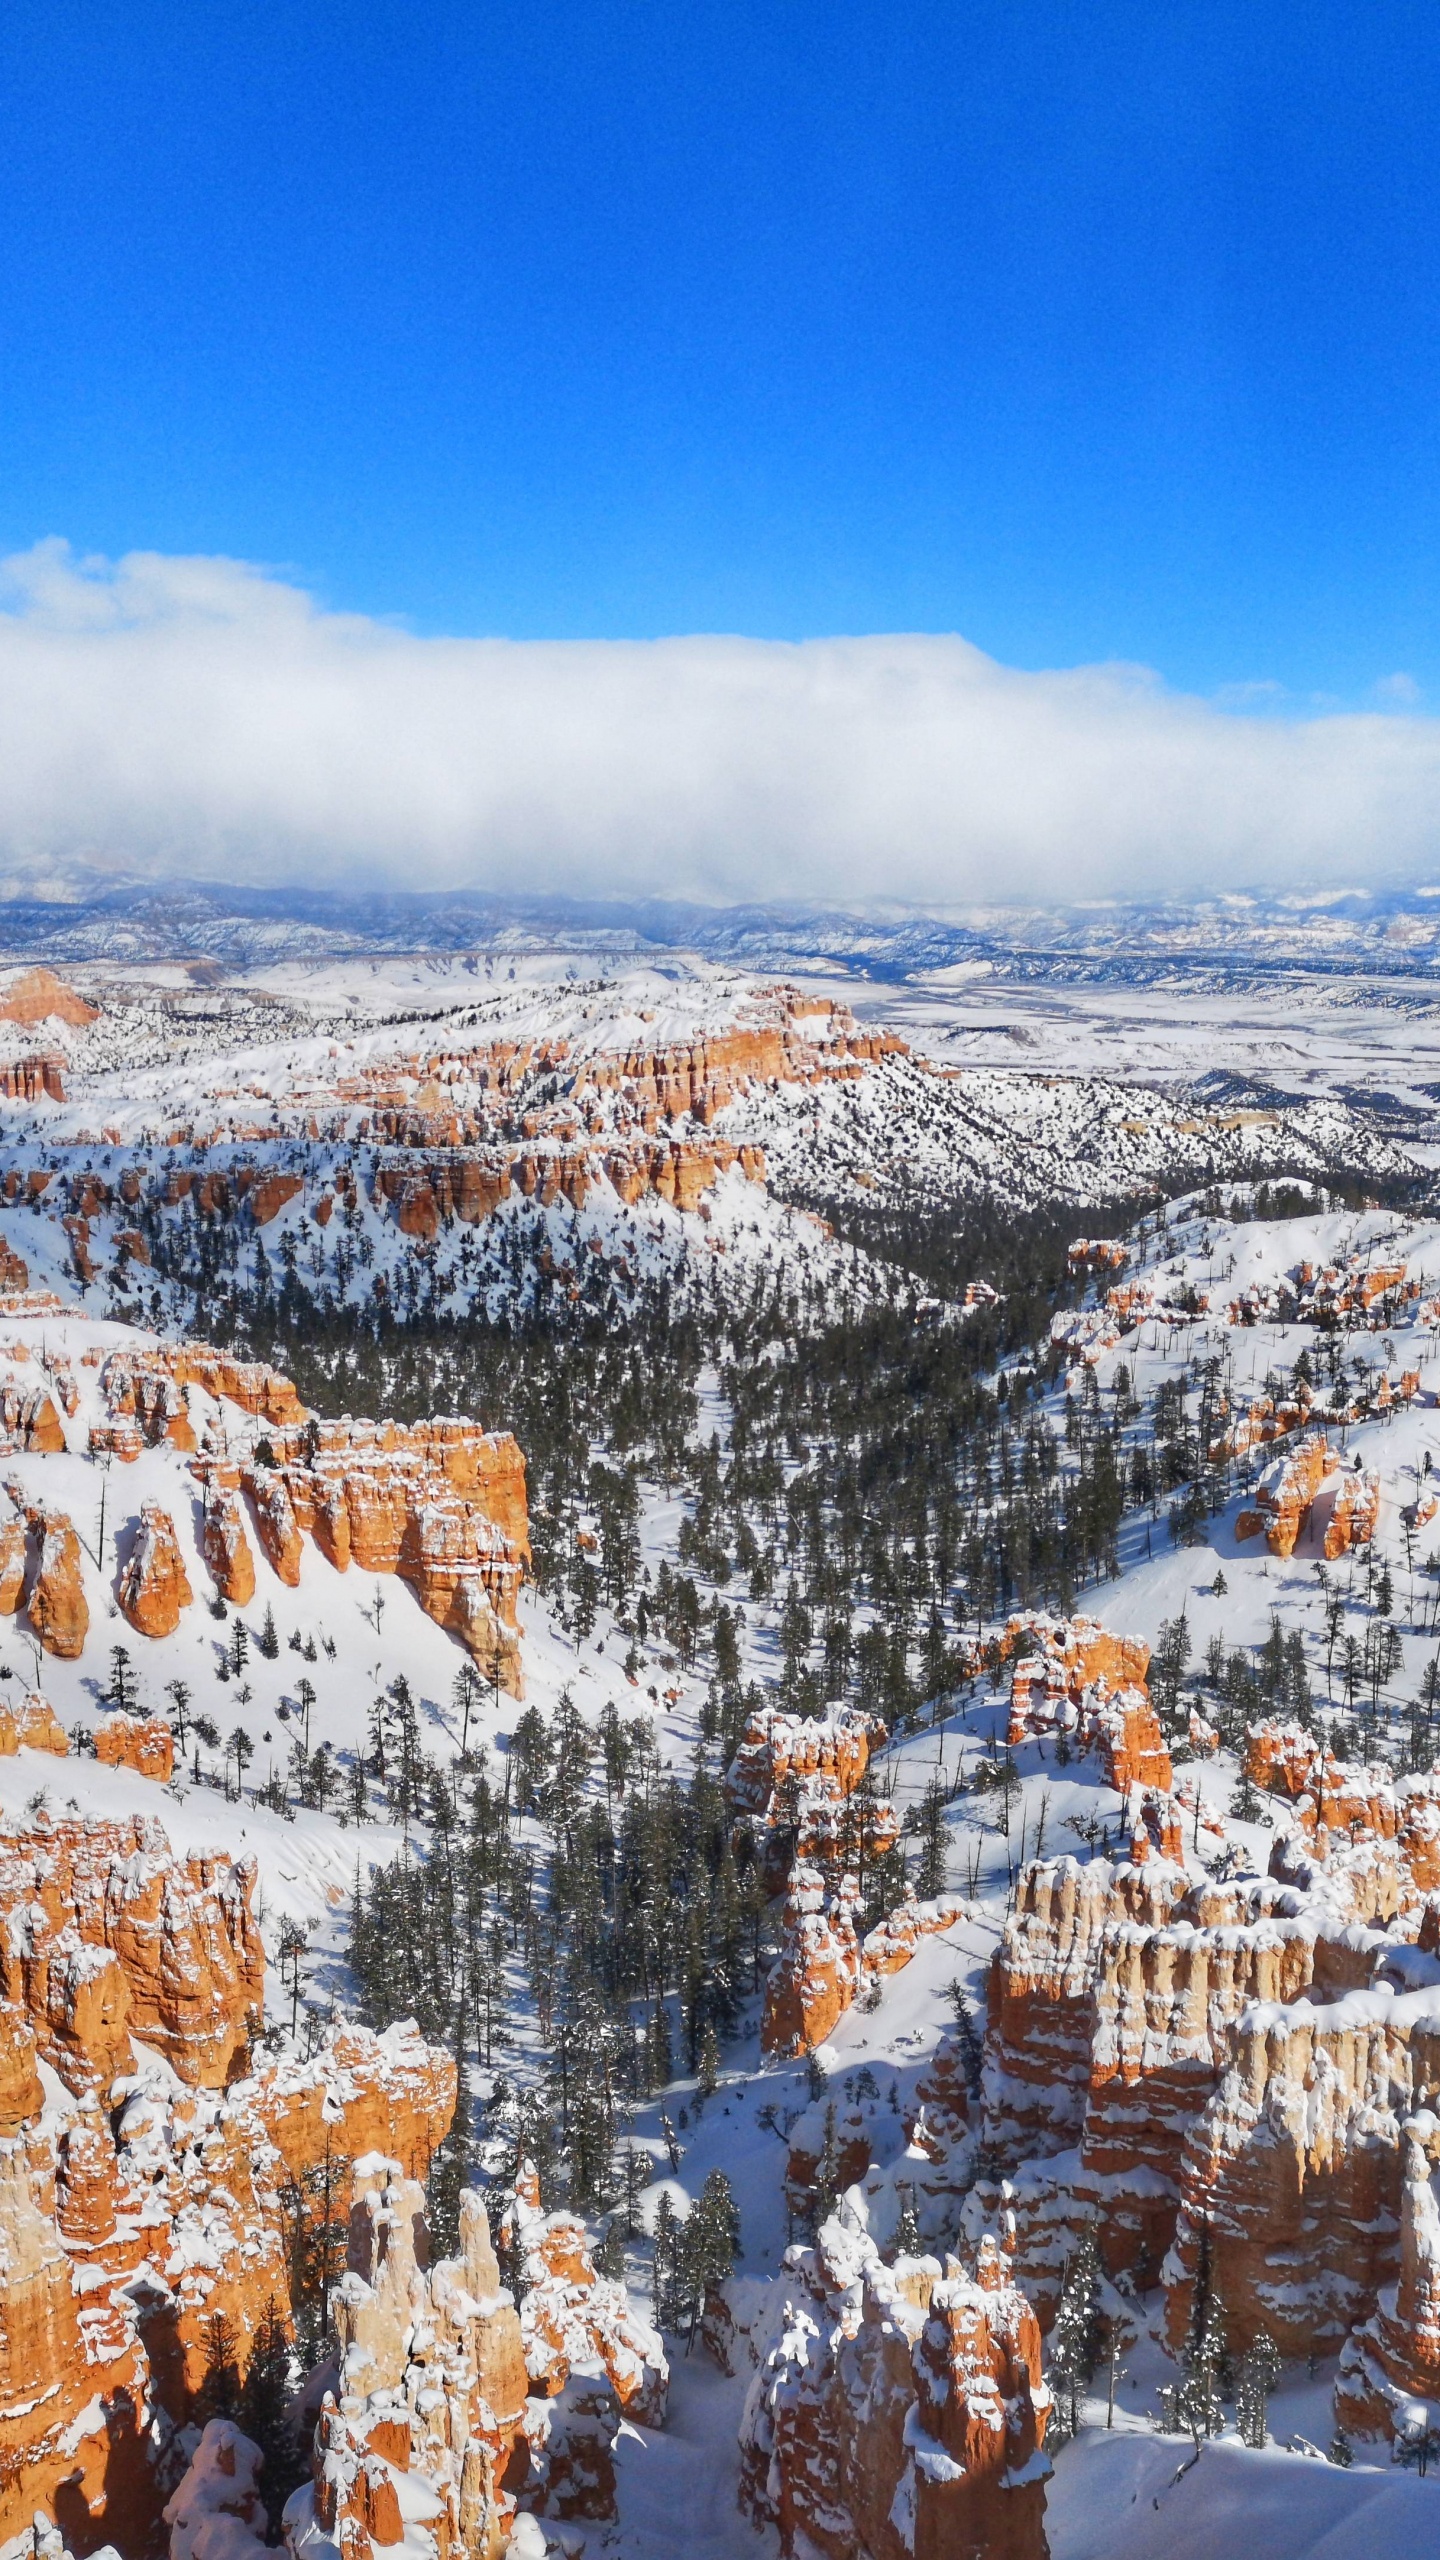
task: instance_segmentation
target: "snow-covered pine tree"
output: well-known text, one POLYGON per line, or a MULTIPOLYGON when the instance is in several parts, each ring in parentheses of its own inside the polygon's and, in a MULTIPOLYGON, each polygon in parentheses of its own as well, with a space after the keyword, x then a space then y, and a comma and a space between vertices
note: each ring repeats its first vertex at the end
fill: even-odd
POLYGON ((893 2259, 923 2255, 923 2244, 915 2208, 913 2186, 906 2182, 899 2191, 903 2200, 894 2238, 893 2259))
POLYGON ((662 2190, 655 2216, 652 2237, 652 2314, 657 2327, 663 2330, 674 2328, 678 2253, 680 2226, 668 2190, 662 2190))
POLYGON ((1279 2351, 1269 2333, 1260 2331, 1241 2361, 1236 2402, 1237 2427, 1243 2442, 1254 2449, 1262 2448, 1267 2440, 1267 2401, 1279 2382, 1282 2368, 1279 2351))
POLYGON ((1062 2286, 1061 2298, 1049 2342, 1049 2376, 1056 2403, 1056 2424, 1062 2442, 1078 2434, 1081 2389, 1093 2371, 1097 2353, 1096 2324, 1101 2292, 1101 2274, 1098 2244, 1093 2225, 1086 2226, 1068 2263, 1062 2286))

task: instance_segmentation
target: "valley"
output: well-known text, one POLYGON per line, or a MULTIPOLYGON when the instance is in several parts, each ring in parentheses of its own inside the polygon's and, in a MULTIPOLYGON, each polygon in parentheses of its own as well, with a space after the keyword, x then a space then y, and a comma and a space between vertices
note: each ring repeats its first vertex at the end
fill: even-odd
POLYGON ((554 951, 270 956, 260 965, 50 954, 0 980, 0 2220, 0 2544, 56 2550, 243 2560, 282 2535, 296 2560, 602 2553, 739 2555, 1219 2560, 1261 2515, 1277 2560, 1428 2547, 1440 2422, 1440 1212, 1432 1193, 1430 1004, 1327 981, 1228 995, 861 977, 827 957, 757 977, 729 957, 554 951))

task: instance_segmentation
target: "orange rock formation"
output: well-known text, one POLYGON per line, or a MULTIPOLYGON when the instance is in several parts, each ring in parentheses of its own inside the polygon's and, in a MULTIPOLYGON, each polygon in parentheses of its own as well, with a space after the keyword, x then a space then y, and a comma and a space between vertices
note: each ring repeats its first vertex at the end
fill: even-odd
POLYGON ((191 1605, 193 1595, 171 1516, 158 1505, 143 1505, 135 1537, 118 1582, 117 1594, 122 1612, 137 1632, 150 1638, 162 1638, 174 1633, 184 1609, 191 1605))
POLYGON ((106 1765, 127 1767, 161 1784, 169 1784, 174 1772, 175 1742, 173 1730, 164 1718, 138 1716, 124 1711, 110 1714, 95 1734, 96 1759, 106 1765))
POLYGON ((837 2560, 948 2560, 948 2554, 986 2554, 986 2560, 1045 2560, 1045 2434, 1051 2395, 1041 2378, 1039 2324, 993 2239, 983 2240, 969 2275, 957 2259, 901 2258, 888 2268, 868 2234, 837 2215, 823 2226, 814 2249, 788 2251, 785 2266, 794 2288, 785 2330, 750 2385, 741 2430, 741 2505, 757 2525, 774 2525, 786 2560, 815 2553, 837 2560))

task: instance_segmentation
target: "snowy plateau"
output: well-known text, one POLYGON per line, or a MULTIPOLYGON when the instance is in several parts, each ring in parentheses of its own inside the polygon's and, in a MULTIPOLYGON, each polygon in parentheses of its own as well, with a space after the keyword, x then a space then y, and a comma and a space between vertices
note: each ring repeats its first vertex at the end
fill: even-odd
POLYGON ((78 930, 0 975, 0 2556, 212 2560, 615 2554, 615 2560, 1228 2560, 1440 2553, 1440 998, 1366 926, 1340 974, 1298 956, 1179 970, 1159 928, 1109 973, 1084 935, 1039 968, 967 933, 873 975, 792 936, 783 975, 723 949, 619 949, 551 929, 468 949, 322 949, 322 931, 182 958, 78 930))

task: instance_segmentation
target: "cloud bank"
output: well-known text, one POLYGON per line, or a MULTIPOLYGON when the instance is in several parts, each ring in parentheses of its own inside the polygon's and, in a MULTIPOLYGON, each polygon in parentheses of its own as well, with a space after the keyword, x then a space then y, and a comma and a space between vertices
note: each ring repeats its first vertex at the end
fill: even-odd
POLYGON ((1168 692, 1144 671, 1108 665, 1034 674, 1007 669, 957 637, 887 636, 782 644, 715 636, 633 644, 427 639, 363 617, 328 612, 280 577, 232 560, 133 554, 115 563, 80 559, 51 541, 0 564, 0 864, 11 870, 74 858, 119 871, 254 881, 541 890, 734 900, 905 901, 925 905, 1331 884, 1403 877, 1440 864, 1440 722, 1386 711, 1283 720, 1250 716, 1168 692))

